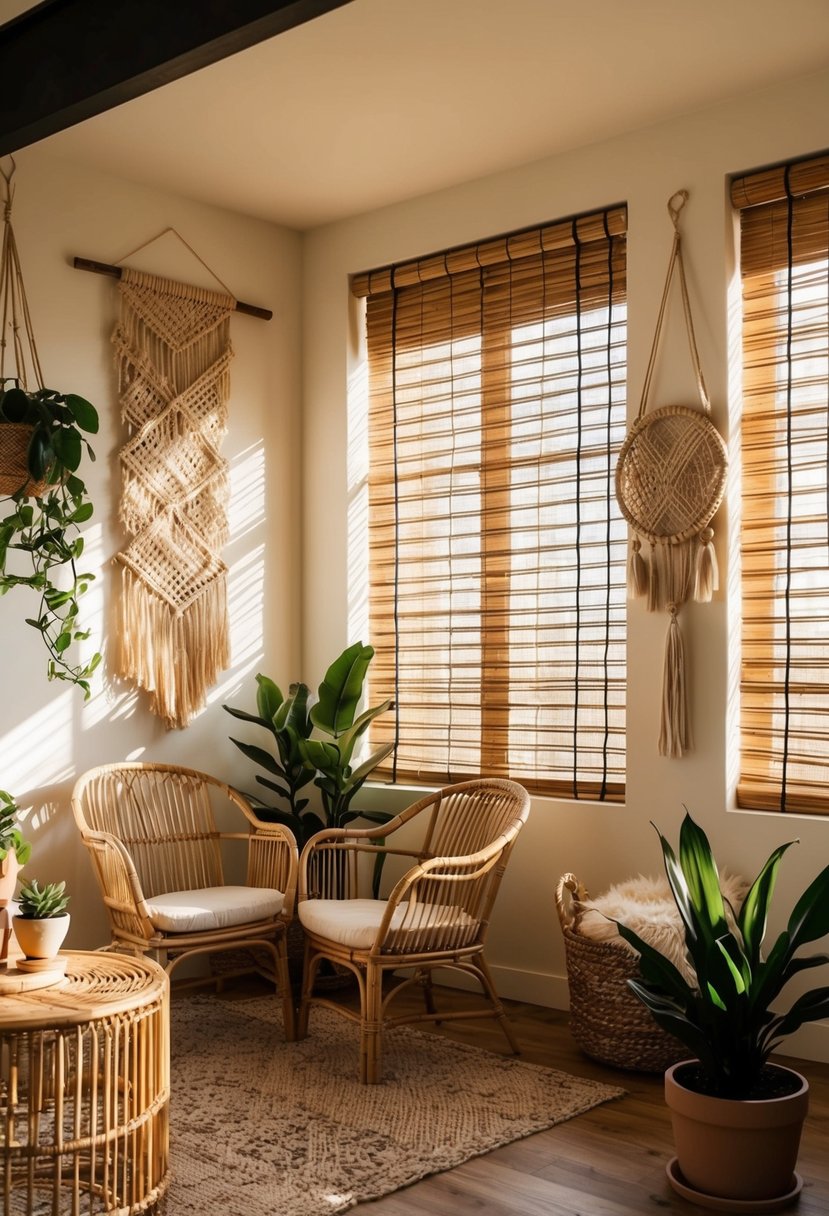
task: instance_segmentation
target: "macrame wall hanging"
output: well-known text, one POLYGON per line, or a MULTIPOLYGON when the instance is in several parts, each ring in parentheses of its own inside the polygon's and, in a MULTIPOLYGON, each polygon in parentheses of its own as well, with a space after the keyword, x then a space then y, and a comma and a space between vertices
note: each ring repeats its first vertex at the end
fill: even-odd
POLYGON ((617 497, 622 513, 634 531, 628 571, 629 594, 646 597, 648 611, 666 610, 670 615, 664 659, 659 754, 678 758, 692 746, 687 699, 684 647, 678 619, 680 608, 690 599, 707 603, 718 586, 718 571, 710 522, 723 499, 728 461, 725 443, 709 418, 711 406, 698 355, 682 253, 679 219, 689 193, 683 189, 672 196, 667 205, 674 228, 674 239, 637 418, 621 447, 615 477, 617 497), (668 300, 675 270, 679 280, 685 322, 701 408, 684 405, 669 405, 648 411, 648 402, 668 300))
POLYGON ((129 682, 152 693, 151 709, 171 728, 184 728, 204 704, 207 691, 230 660, 225 566, 220 554, 227 537, 228 473, 219 449, 226 429, 230 359, 229 319, 236 303, 231 295, 189 286, 124 268, 120 280, 120 319, 114 335, 122 417, 130 436, 120 455, 122 475, 121 520, 131 539, 127 548, 116 556, 123 567, 116 671, 129 682))

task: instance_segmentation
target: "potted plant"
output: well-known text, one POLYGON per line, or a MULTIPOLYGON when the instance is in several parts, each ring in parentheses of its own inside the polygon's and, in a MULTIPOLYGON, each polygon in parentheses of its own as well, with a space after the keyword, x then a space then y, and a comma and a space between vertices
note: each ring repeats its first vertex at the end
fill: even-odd
POLYGON ((78 529, 94 513, 85 485, 77 473, 84 451, 94 460, 94 454, 85 435, 98 431, 98 414, 92 405, 80 396, 43 388, 29 393, 15 380, 0 381, 0 493, 8 497, 11 509, 0 521, 0 596, 17 586, 28 586, 40 596, 39 611, 26 622, 40 633, 49 653, 47 678, 64 680, 78 685, 90 696, 89 678, 102 660, 97 652, 86 664, 73 664, 67 653, 72 644, 90 636, 78 627, 79 599, 95 576, 76 567, 85 546, 78 529), (14 553, 26 554, 26 569, 9 560, 14 553))
POLYGON ((358 642, 346 649, 328 669, 318 691, 318 700, 311 705, 308 685, 292 683, 286 698, 272 679, 257 674, 257 716, 225 704, 226 711, 240 720, 251 722, 269 731, 275 741, 275 754, 232 737, 231 741, 253 762, 266 770, 269 776, 256 775, 256 781, 278 797, 276 806, 257 795, 250 796, 262 817, 289 826, 301 848, 313 834, 326 827, 343 827, 359 816, 382 825, 393 817, 385 812, 352 811, 351 801, 376 767, 393 749, 394 743, 384 744, 354 768, 352 764, 355 748, 372 721, 391 707, 390 700, 357 714, 369 665, 374 654, 373 648, 358 642), (299 793, 313 781, 321 791, 322 815, 299 793))
POLYGON ((823 869, 800 897, 785 928, 769 951, 763 952, 767 918, 781 859, 794 840, 775 849, 753 883, 737 915, 722 896, 718 871, 707 837, 686 811, 680 832, 678 859, 667 840, 659 833, 667 876, 683 925, 685 946, 694 977, 689 983, 669 960, 621 922, 618 932, 639 952, 642 980, 628 979, 629 988, 646 1004, 659 1025, 682 1041, 695 1057, 669 1067, 665 1081, 666 1100, 671 1110, 677 1156, 668 1166, 669 1180, 678 1192, 704 1206, 735 1210, 735 1203, 745 1203, 752 1212, 773 1211, 797 1194, 802 1184, 794 1171, 801 1129, 808 1105, 808 1083, 800 1074, 768 1060, 787 1034, 829 1014, 829 986, 806 991, 783 1013, 772 1007, 792 976, 829 961, 829 955, 800 955, 801 948, 829 933, 829 865, 823 869))
POLYGON ((69 928, 70 916, 66 910, 70 898, 65 892, 65 882, 47 883, 40 887, 34 878, 30 883, 22 885, 18 900, 18 912, 12 920, 17 941, 27 959, 53 959, 58 953, 69 928))
POLYGON ((0 790, 0 907, 6 907, 14 895, 19 870, 25 865, 31 854, 31 844, 23 838, 18 822, 18 808, 13 798, 7 791, 0 790))

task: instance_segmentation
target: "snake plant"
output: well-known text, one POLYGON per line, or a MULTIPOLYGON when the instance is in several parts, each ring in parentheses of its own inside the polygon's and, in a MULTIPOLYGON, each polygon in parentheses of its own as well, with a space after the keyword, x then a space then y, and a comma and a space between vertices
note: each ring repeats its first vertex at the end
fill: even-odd
POLYGON ((707 837, 687 812, 680 829, 678 858, 666 838, 659 833, 667 877, 683 924, 686 951, 696 979, 689 983, 669 960, 623 923, 617 924, 622 937, 640 953, 641 980, 629 979, 628 986, 649 1009, 658 1024, 685 1044, 699 1061, 711 1093, 741 1100, 754 1090, 768 1057, 786 1036, 804 1024, 829 1015, 829 987, 816 987, 800 995, 784 1013, 773 1008, 788 982, 800 972, 829 963, 829 954, 800 955, 801 948, 829 934, 829 864, 817 875, 798 900, 783 931, 768 952, 763 950, 769 910, 781 860, 794 840, 775 848, 750 888, 737 915, 721 894, 718 871, 707 837))

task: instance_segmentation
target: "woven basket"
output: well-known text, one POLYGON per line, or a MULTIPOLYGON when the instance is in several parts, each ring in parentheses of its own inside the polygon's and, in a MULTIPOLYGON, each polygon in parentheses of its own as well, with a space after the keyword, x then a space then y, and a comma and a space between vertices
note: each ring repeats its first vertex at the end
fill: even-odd
POLYGON ((33 428, 25 424, 3 422, 0 426, 0 496, 9 496, 22 491, 28 497, 41 496, 49 484, 45 481, 34 482, 30 478, 27 465, 27 454, 33 428))
POLYGON ((660 1072, 688 1055, 687 1047, 657 1025, 649 1011, 629 989, 626 982, 630 978, 641 978, 637 957, 622 945, 588 938, 579 932, 581 909, 590 896, 573 874, 564 874, 556 888, 556 905, 564 939, 570 999, 570 1030, 581 1051, 599 1061, 619 1068, 647 1072, 660 1072))
POLYGON ((616 494, 622 514, 640 536, 652 542, 668 540, 677 542, 696 537, 707 525, 721 504, 726 485, 727 455, 725 444, 706 412, 686 405, 668 405, 640 416, 631 428, 620 450, 615 474, 616 494))

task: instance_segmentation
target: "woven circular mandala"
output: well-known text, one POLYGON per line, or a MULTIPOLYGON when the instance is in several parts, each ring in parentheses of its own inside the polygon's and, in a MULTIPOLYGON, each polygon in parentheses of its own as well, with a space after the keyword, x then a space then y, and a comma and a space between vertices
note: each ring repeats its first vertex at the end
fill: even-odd
POLYGON ((617 499, 623 515, 641 537, 652 542, 686 540, 706 527, 721 503, 725 488, 727 468, 726 445, 707 414, 693 407, 673 404, 656 409, 639 418, 632 426, 620 450, 615 477, 617 499))

